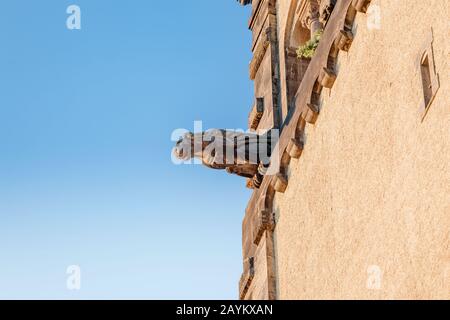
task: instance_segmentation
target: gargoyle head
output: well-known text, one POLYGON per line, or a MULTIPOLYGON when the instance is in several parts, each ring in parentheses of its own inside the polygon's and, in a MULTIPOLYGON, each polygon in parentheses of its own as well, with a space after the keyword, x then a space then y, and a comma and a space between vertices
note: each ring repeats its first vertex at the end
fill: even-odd
POLYGON ((181 160, 188 160, 192 158, 193 154, 193 140, 194 136, 192 132, 187 132, 178 140, 173 150, 173 152, 176 157, 177 158, 181 160))

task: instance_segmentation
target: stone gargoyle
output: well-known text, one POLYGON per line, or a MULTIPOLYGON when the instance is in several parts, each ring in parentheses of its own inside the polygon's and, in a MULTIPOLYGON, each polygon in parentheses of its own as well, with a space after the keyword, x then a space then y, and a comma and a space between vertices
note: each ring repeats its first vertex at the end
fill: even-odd
POLYGON ((229 173, 252 179, 248 185, 251 188, 258 188, 270 164, 270 159, 274 146, 277 141, 271 141, 275 138, 270 131, 263 134, 220 129, 210 129, 210 130, 198 133, 187 133, 177 141, 173 151, 176 158, 180 160, 187 161, 193 158, 201 160, 202 164, 210 168, 226 170, 229 173))

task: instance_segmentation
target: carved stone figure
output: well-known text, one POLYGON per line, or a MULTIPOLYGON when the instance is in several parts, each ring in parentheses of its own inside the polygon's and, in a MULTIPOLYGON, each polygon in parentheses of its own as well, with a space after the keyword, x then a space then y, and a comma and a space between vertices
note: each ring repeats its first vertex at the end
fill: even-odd
MULTIPOLYGON (((205 166, 215 169, 224 169, 229 173, 235 174, 247 178, 253 178, 256 176, 262 176, 269 165, 273 145, 272 141, 271 130, 262 135, 254 133, 232 131, 234 130, 213 129, 203 132, 194 134, 190 132, 185 134, 177 143, 173 151, 175 156, 179 159, 186 161, 195 158, 200 159, 205 166)), ((258 181, 253 186, 258 187, 258 181)))

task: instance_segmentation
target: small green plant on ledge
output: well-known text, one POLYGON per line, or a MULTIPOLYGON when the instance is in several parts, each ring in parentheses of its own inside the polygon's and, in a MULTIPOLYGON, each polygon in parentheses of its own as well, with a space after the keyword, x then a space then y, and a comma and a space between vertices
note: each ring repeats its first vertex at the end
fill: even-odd
POLYGON ((305 58, 309 59, 312 58, 317 48, 322 34, 322 30, 320 30, 315 33, 313 37, 304 44, 297 49, 297 57, 300 58, 305 58))

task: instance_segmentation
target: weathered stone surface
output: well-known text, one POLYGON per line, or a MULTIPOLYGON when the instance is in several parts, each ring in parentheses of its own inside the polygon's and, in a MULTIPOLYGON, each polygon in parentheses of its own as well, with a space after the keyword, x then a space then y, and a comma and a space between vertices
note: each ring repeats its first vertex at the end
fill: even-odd
POLYGON ((337 0, 320 0, 320 20, 323 25, 327 25, 326 24, 333 10, 337 0))
POLYGON ((284 123, 279 145, 281 157, 300 158, 296 161, 281 161, 289 179, 289 189, 278 175, 265 177, 259 189, 254 191, 246 210, 243 225, 243 255, 256 257, 254 278, 243 299, 346 299, 427 298, 450 299, 450 265, 449 254, 450 204, 446 195, 450 194, 450 149, 448 135, 450 116, 448 109, 449 75, 448 46, 446 16, 450 9, 448 2, 437 0, 424 1, 408 0, 408 16, 404 12, 404 1, 338 0, 326 23, 325 29, 315 54, 299 78, 289 76, 292 64, 292 29, 298 27, 300 0, 277 2, 278 41, 280 78, 274 77, 273 46, 266 53, 255 75, 255 96, 268 98, 267 109, 272 110, 260 120, 260 127, 271 127, 274 101, 272 81, 279 81, 279 93, 284 123), (272 228, 264 228, 260 214, 265 211, 278 212, 272 228), (292 140, 300 130, 306 130, 307 142, 301 149, 292 140), (379 8, 381 13, 381 28, 369 26, 379 8), (374 286, 373 278, 379 272, 380 287, 374 286), (432 59, 424 59, 426 51, 432 59), (305 126, 305 121, 316 125, 305 126), (302 79, 294 84, 293 79, 302 79))
POLYGON ((278 192, 284 193, 287 187, 288 183, 286 176, 284 174, 278 173, 275 177, 272 183, 273 188, 278 192))
POLYGON ((229 173, 249 178, 253 177, 258 173, 262 173, 259 169, 260 164, 268 164, 272 150, 272 146, 277 142, 273 139, 270 131, 263 134, 259 134, 252 132, 244 132, 221 129, 212 129, 204 132, 194 133, 186 133, 176 144, 173 150, 174 155, 179 159, 183 161, 187 161, 193 158, 200 159, 203 165, 213 169, 220 169, 225 170, 229 173))
POLYGON ((321 72, 319 77, 321 85, 326 88, 332 88, 337 76, 333 70, 324 67, 321 72))
POLYGON ((253 51, 260 39, 266 34, 267 34, 266 29, 272 27, 277 27, 273 23, 273 17, 276 15, 275 0, 261 0, 254 3, 252 15, 249 22, 249 27, 252 32, 252 51, 253 51))
POLYGON ((246 259, 245 258, 243 265, 243 270, 244 270, 239 282, 239 293, 240 299, 244 299, 254 277, 255 270, 254 267, 254 257, 250 257, 246 259))
POLYGON ((345 30, 341 30, 338 35, 335 42, 336 46, 341 50, 346 51, 348 51, 350 47, 353 40, 353 33, 350 31, 345 30))
POLYGON ((311 124, 315 124, 315 123, 317 120, 319 113, 319 107, 316 105, 311 103, 307 103, 307 109, 305 109, 302 116, 305 121, 311 124))
POLYGON ((274 214, 271 210, 263 209, 265 210, 258 211, 253 222, 252 221, 253 227, 253 233, 252 231, 253 237, 253 243, 256 245, 260 244, 259 243, 261 238, 266 230, 273 230, 275 226, 274 214))
MULTIPOLYGON (((379 6, 381 10, 381 29, 367 29, 368 16, 358 12, 355 23, 358 27, 349 52, 339 52, 339 71, 332 89, 322 95, 320 122, 305 128, 308 138, 301 159, 290 163, 289 188, 283 193, 275 193, 278 216, 275 235, 278 283, 277 299, 450 299, 450 264, 449 253, 450 203, 447 196, 450 192, 450 151, 449 138, 450 118, 448 94, 450 79, 443 71, 449 69, 446 13, 450 10, 448 1, 407 1, 408 14, 405 14, 405 1, 373 1, 366 12, 371 13, 371 6, 379 6), (422 123, 423 94, 419 61, 433 28, 433 48, 436 71, 439 75, 440 87, 422 123), (376 278, 379 270, 380 287, 372 286, 371 281, 376 278)), ((298 93, 298 101, 304 103, 300 97, 312 90, 304 85, 298 93)), ((303 81, 313 80, 306 74, 303 81)), ((334 22, 330 18, 327 27, 334 22)), ((315 68, 313 58, 310 67, 315 68)))
POLYGON ((301 156, 303 150, 304 144, 304 143, 301 139, 295 138, 291 138, 291 139, 287 147, 287 152, 289 153, 290 157, 297 159, 301 156))
POLYGON ((358 12, 365 13, 366 13, 368 7, 371 1, 372 0, 354 0, 352 1, 352 5, 358 12))
POLYGON ((264 112, 264 98, 256 98, 256 100, 254 106, 253 106, 249 115, 249 129, 254 130, 258 129, 259 124, 264 112))

